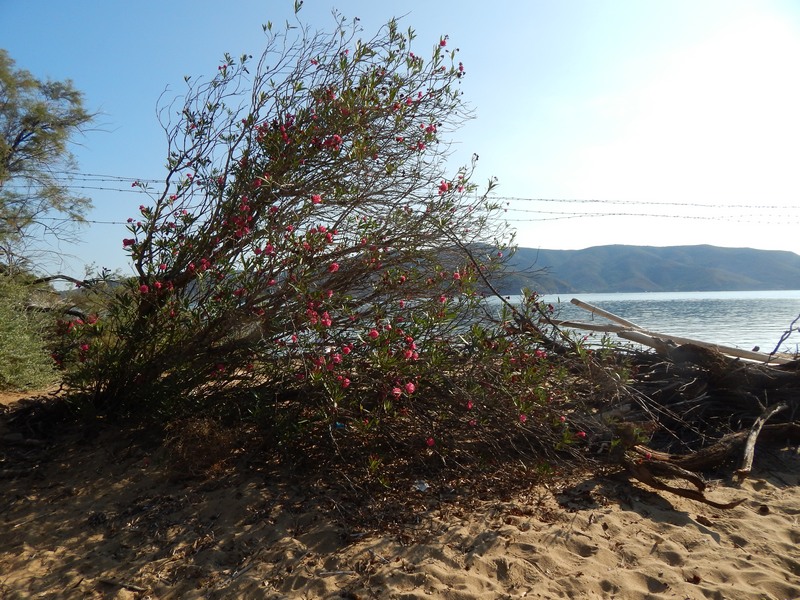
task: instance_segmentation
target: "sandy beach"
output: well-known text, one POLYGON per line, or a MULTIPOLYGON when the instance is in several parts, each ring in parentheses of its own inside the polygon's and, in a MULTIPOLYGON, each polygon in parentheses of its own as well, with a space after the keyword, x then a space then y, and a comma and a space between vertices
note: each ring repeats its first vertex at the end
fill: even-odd
POLYGON ((729 481, 711 481, 706 495, 721 502, 747 498, 739 507, 724 511, 678 497, 653 492, 616 476, 586 474, 570 483, 549 483, 506 498, 465 499, 431 485, 424 491, 409 488, 416 509, 385 528, 359 527, 342 491, 321 482, 286 481, 267 471, 210 467, 203 475, 186 476, 162 449, 135 433, 125 436, 110 431, 84 432, 44 442, 0 428, 4 437, 2 512, 0 519, 0 598, 103 598, 134 599, 221 598, 472 599, 517 598, 800 599, 800 456, 797 448, 765 448, 758 455, 753 476, 740 485, 729 481))

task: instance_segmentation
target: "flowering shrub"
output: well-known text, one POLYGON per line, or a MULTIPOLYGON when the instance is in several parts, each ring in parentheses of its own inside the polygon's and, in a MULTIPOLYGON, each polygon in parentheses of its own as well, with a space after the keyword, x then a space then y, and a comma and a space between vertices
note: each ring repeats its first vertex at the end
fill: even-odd
MULTIPOLYGON (((150 199, 129 222, 129 233, 120 243, 130 254, 137 276, 113 293, 104 313, 92 324, 71 325, 62 355, 74 401, 117 417, 185 413, 212 409, 265 421, 296 441, 311 430, 348 432, 360 440, 389 435, 430 452, 444 452, 459 430, 491 438, 499 432, 525 435, 541 423, 551 423, 561 411, 565 393, 543 383, 549 378, 565 381, 548 360, 542 336, 535 329, 509 334, 505 318, 487 309, 483 294, 503 269, 509 234, 493 217, 498 207, 472 181, 474 163, 448 174, 445 162, 449 148, 444 136, 469 117, 458 86, 466 71, 442 37, 426 60, 413 49, 414 31, 401 32, 394 20, 367 42, 340 19, 333 35, 313 34, 301 27, 278 35, 266 26, 267 48, 260 60, 227 56, 207 83, 190 80, 175 123, 163 122, 169 141, 167 185, 157 192, 140 186, 150 199)), ((554 441, 563 438, 560 423, 552 427, 554 441)))

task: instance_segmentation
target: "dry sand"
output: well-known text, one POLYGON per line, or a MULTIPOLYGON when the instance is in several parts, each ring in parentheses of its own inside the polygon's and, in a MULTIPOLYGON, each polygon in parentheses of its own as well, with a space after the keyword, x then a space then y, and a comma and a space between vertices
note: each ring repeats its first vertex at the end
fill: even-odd
POLYGON ((722 511, 678 497, 657 494, 615 478, 586 479, 574 485, 542 487, 513 498, 459 504, 439 501, 445 490, 409 491, 426 510, 405 517, 405 524, 377 532, 354 524, 337 494, 286 483, 261 471, 190 478, 178 476, 163 451, 108 432, 63 440, 48 448, 24 445, 17 437, 5 441, 0 469, 6 470, 0 507, 0 598, 349 598, 410 599, 579 598, 800 599, 800 456, 795 448, 759 451, 753 478, 741 484, 713 482, 707 494, 718 502, 747 497, 739 507, 722 511), (15 465, 39 465, 21 476, 11 476, 15 465), (32 459, 36 454, 49 456, 41 462, 32 459))

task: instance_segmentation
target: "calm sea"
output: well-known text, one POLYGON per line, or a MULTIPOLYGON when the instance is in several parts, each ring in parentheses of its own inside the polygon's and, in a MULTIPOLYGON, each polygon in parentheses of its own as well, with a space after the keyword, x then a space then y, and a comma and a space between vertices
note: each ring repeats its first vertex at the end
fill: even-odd
MULTIPOLYGON (((652 293, 583 294, 547 295, 544 300, 555 305, 560 319, 606 323, 606 320, 571 304, 570 300, 574 297, 628 320, 649 331, 678 336, 749 350, 758 345, 763 352, 772 352, 783 334, 800 314, 800 290, 791 291, 710 292, 652 293)), ((796 329, 779 350, 794 353, 800 352, 800 334, 796 329)))

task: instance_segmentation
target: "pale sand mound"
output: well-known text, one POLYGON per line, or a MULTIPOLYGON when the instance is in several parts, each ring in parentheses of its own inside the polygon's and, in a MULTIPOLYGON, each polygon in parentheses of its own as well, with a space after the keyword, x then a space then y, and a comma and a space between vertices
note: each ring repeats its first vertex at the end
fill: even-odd
MULTIPOLYGON (((177 479, 161 450, 151 454, 133 439, 82 435, 53 447, 29 476, 4 478, 0 506, 0 598, 396 598, 490 599, 495 598, 674 598, 779 599, 800 598, 800 458, 796 450, 760 451, 754 478, 741 487, 713 484, 707 495, 720 502, 747 496, 741 506, 725 512, 681 498, 658 495, 620 481, 597 480, 558 490, 539 489, 505 502, 483 502, 468 510, 438 502, 439 490, 413 491, 429 508, 388 533, 365 532, 352 524, 349 511, 332 488, 322 493, 289 486, 258 472, 247 476, 223 473, 216 479, 177 479)), ((3 469, 31 454, 43 450, 16 445, 4 454, 3 469)))

